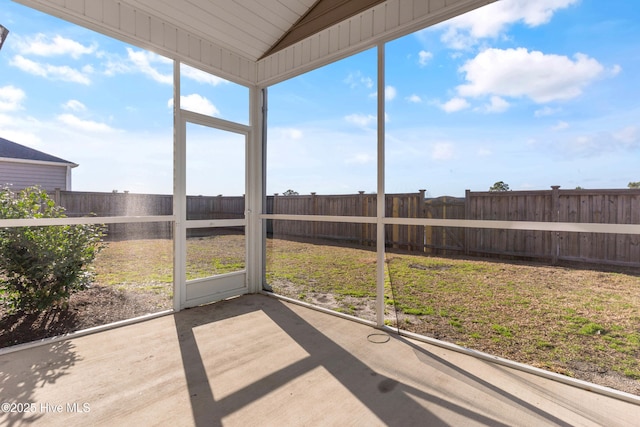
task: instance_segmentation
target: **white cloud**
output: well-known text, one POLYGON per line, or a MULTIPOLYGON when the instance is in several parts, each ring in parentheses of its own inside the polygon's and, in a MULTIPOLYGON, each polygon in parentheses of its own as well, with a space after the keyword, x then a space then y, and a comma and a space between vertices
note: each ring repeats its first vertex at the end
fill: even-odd
POLYGON ((82 55, 90 54, 96 51, 97 45, 86 46, 73 40, 57 35, 52 38, 44 34, 40 33, 30 38, 19 38, 16 43, 18 51, 25 55, 29 54, 48 57, 62 55, 68 55, 77 60, 82 55))
POLYGON ((303 135, 303 131, 299 129, 295 128, 281 128, 279 130, 282 138, 284 138, 292 140, 298 140, 302 139, 303 135))
POLYGON ((385 87, 385 100, 389 101, 394 99, 397 95, 397 91, 395 87, 389 85, 385 87))
POLYGON ((530 27, 535 27, 548 23, 556 12, 579 2, 579 0, 501 0, 449 20, 435 27, 445 29, 440 39, 452 49, 467 49, 475 45, 483 38, 496 38, 503 34, 508 26, 520 22, 530 27))
POLYGON ((11 141, 32 147, 38 147, 42 144, 42 140, 36 135, 35 131, 39 126, 39 122, 35 119, 31 117, 26 117, 22 115, 16 115, 2 114, 0 111, 0 136, 11 141))
POLYGON ((454 154, 454 149, 451 143, 440 142, 435 144, 432 148, 431 157, 435 160, 447 160, 453 158, 454 154))
POLYGON ((617 76, 622 70, 621 66, 617 64, 616 64, 609 70, 608 70, 610 75, 613 76, 617 76))
POLYGON ((213 86, 216 86, 222 83, 228 83, 228 81, 219 77, 213 75, 192 67, 182 64, 180 73, 182 77, 188 78, 195 81, 199 83, 209 84, 213 86))
POLYGON ((422 101, 421 97, 416 94, 413 94, 408 97, 404 98, 409 102, 414 103, 421 103, 422 101))
POLYGON ((15 87, 11 85, 0 87, 0 112, 5 111, 16 111, 22 109, 21 103, 26 97, 25 92, 21 89, 15 87))
POLYGON ((366 127, 376 122, 376 116, 371 115, 357 114, 352 114, 345 117, 345 120, 350 123, 362 127, 366 127))
POLYGON ((534 116, 537 118, 553 115, 561 111, 561 108, 554 108, 547 106, 544 107, 540 109, 539 109, 534 112, 534 116))
POLYGON ((551 129, 554 131, 560 131, 569 128, 569 124, 567 122, 563 121, 558 121, 551 129))
MULTIPOLYGON (((181 108, 191 111, 210 116, 219 116, 220 112, 214 104, 206 98, 198 94, 190 94, 192 95, 180 96, 180 104, 181 108)), ((170 98, 167 103, 167 107, 173 107, 173 98, 170 98)))
POLYGON ((439 107, 445 111, 445 112, 450 113, 460 111, 469 107, 470 105, 466 99, 458 97, 455 97, 443 104, 439 104, 439 107))
POLYGON ((616 131, 603 131, 573 135, 566 139, 554 142, 550 148, 560 152, 567 156, 588 157, 600 156, 605 153, 621 152, 631 150, 635 153, 640 147, 640 129, 636 126, 632 125, 616 131))
POLYGON ((637 145, 640 140, 640 129, 636 126, 629 126, 616 132, 613 132, 612 136, 615 140, 620 142, 624 145, 637 145))
POLYGON ((482 111, 489 113, 500 113, 505 111, 511 106, 508 102, 502 98, 494 95, 495 96, 491 96, 489 103, 483 106, 482 111))
POLYGON ((86 110, 86 106, 81 102, 73 99, 68 101, 64 104, 62 106, 64 109, 74 111, 84 111, 86 110))
POLYGON ((466 62, 459 70, 464 73, 468 83, 458 86, 457 90, 460 96, 474 97, 491 94, 512 97, 528 97, 538 103, 544 103, 556 100, 565 100, 577 97, 582 93, 583 88, 603 73, 604 68, 598 61, 580 53, 576 54, 573 60, 565 56, 547 54, 537 51, 529 52, 526 48, 510 49, 505 50, 490 48, 480 53, 474 58, 466 62))
POLYGON ((350 88, 354 89, 362 85, 363 86, 368 89, 372 88, 374 86, 374 82, 372 78, 365 76, 363 76, 361 72, 357 71, 349 74, 345 79, 344 83, 348 84, 350 88))
POLYGON ((433 58, 433 54, 430 52, 423 50, 421 50, 418 54, 418 61, 419 65, 423 67, 433 58))
POLYGON ((57 80, 82 84, 89 85, 91 81, 88 75, 93 70, 89 67, 86 67, 81 71, 72 68, 68 66, 59 66, 36 62, 19 55, 15 55, 10 62, 10 65, 14 66, 27 73, 53 80, 57 80))
MULTIPOLYGON (((42 145, 42 140, 36 135, 28 131, 22 129, 8 128, 4 128, 0 122, 0 135, 4 138, 10 141, 15 142, 27 146, 39 149, 42 145)), ((0 113, 0 121, 1 123, 3 119, 0 113)))
MULTIPOLYGON (((131 48, 127 48, 128 58, 133 65, 133 69, 121 63, 122 70, 130 72, 132 71, 137 71, 151 78, 157 82, 165 84, 173 84, 173 73, 162 74, 154 65, 155 63, 166 65, 172 62, 168 59, 148 51, 136 51, 131 48)), ((113 70, 119 71, 117 67, 113 70)))
POLYGON ((112 132, 116 130, 106 124, 88 120, 81 119, 74 115, 70 114, 62 114, 57 116, 57 120, 61 122, 66 125, 79 130, 91 132, 99 132, 101 133, 112 132))

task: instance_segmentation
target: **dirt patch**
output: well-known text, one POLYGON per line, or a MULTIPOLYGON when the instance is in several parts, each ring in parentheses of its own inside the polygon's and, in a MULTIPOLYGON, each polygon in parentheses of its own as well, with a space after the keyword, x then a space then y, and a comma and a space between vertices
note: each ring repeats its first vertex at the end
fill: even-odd
POLYGON ((164 310, 171 307, 171 302, 163 295, 151 292, 137 292, 127 291, 109 286, 94 285, 88 289, 72 295, 67 309, 51 309, 36 313, 28 314, 21 313, 8 315, 0 306, 0 348, 67 334, 73 332, 132 318, 164 310))
POLYGON ((603 386, 627 392, 633 394, 640 395, 640 381, 635 380, 624 376, 620 374, 593 364, 582 362, 575 362, 567 364, 573 375, 573 377, 603 386))

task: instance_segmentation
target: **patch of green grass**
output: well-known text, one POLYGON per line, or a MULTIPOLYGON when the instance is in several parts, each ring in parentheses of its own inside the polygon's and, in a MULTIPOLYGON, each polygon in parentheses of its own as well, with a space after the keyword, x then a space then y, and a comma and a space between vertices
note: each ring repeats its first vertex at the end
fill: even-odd
POLYGON ((409 315, 416 315, 420 316, 433 315, 435 314, 435 310, 431 307, 426 307, 414 308, 402 306, 400 309, 406 314, 409 315))
POLYGON ((623 375, 632 379, 639 380, 640 380, 640 370, 636 368, 623 368, 622 371, 623 375))
POLYGON ((513 337, 513 335, 509 328, 506 327, 498 324, 493 324, 491 327, 493 331, 497 332, 500 335, 504 337, 509 338, 513 337))
POLYGON ((339 294, 346 296, 350 296, 358 298, 369 297, 373 297, 376 295, 372 295, 370 291, 368 291, 361 289, 346 289, 338 291, 339 294))
POLYGON ((547 341, 541 340, 537 340, 535 344, 536 348, 544 350, 549 350, 555 348, 555 345, 547 341))
POLYGON ((461 321, 460 320, 456 318, 453 318, 449 320, 449 324, 455 328, 460 330, 463 329, 463 325, 461 321))
POLYGON ((605 329, 599 324, 591 322, 589 322, 585 324, 579 329, 578 333, 582 335, 598 335, 603 334, 605 333, 605 329))

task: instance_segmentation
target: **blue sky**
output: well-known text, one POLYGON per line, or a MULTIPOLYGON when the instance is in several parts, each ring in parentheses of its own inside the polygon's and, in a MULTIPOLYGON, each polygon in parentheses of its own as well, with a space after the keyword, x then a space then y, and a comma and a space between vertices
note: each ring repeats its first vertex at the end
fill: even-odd
MULTIPOLYGON (((635 1, 557 0, 502 0, 479 10, 389 43, 386 48, 386 191, 411 192, 426 188, 430 196, 463 196, 464 190, 485 191, 496 181, 505 181, 514 190, 561 188, 626 188, 629 181, 640 181, 640 85, 636 83, 640 70, 640 3, 635 1)), ((0 54, 0 136, 80 164, 73 172, 73 188, 78 190, 170 193, 172 168, 171 63, 163 58, 5 0, 1 0, 0 23, 12 30, 0 54)), ((347 193, 376 190, 376 50, 370 50, 269 88, 269 139, 267 193, 282 192, 290 188, 302 193, 347 193)), ((242 194, 242 176, 237 170, 242 148, 236 139, 215 133, 216 145, 208 152, 212 132, 195 128, 187 130, 193 148, 188 179, 190 192, 201 194, 242 194), (211 163, 203 162, 203 154, 211 152, 211 163)), ((182 81, 183 107, 227 119, 247 123, 248 91, 236 85, 185 67, 182 81)))

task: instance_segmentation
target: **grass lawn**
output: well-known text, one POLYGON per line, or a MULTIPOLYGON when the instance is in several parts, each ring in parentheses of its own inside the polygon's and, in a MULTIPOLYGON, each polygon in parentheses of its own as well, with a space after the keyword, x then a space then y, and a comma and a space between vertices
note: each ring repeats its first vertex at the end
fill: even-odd
MULTIPOLYGON (((598 383, 597 375, 612 371, 630 380, 640 380, 640 276, 637 270, 611 271, 481 259, 461 259, 390 253, 385 262, 386 323, 393 326, 399 323, 400 328, 571 376, 589 371, 594 375, 585 379, 598 383)), ((277 293, 371 320, 375 319, 376 253, 370 250, 340 246, 267 239, 267 281, 277 293)), ((96 262, 99 283, 136 292, 154 292, 166 295, 167 307, 171 307, 172 279, 172 243, 168 240, 139 240, 126 242, 110 242, 96 262)), ((187 245, 189 279, 244 268, 244 236, 228 235, 191 239, 187 245)))
MULTIPOLYGON (((100 285, 110 285, 122 290, 128 290, 136 292, 154 292, 163 294, 170 300, 173 293, 173 241, 165 239, 146 239, 140 240, 106 242, 105 247, 99 254, 94 265, 97 274, 96 283, 100 285)), ((239 234, 230 234, 205 237, 196 237, 187 239, 187 279, 190 280, 244 269, 245 247, 244 236, 239 234)))
MULTIPOLYGON (((502 262, 478 259, 457 259, 393 253, 387 254, 385 295, 386 301, 386 323, 395 326, 398 321, 400 328, 571 376, 578 370, 591 370, 596 373, 612 370, 631 379, 640 379, 640 277, 637 272, 617 272, 513 262, 502 262)), ((372 309, 375 298, 375 253, 367 250, 280 240, 274 240, 268 243, 267 278, 275 292, 354 315, 373 320, 375 313, 372 309)))

